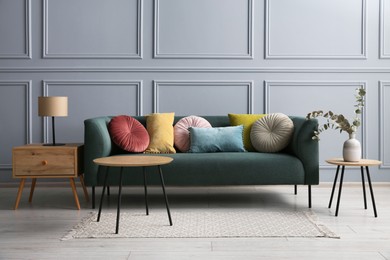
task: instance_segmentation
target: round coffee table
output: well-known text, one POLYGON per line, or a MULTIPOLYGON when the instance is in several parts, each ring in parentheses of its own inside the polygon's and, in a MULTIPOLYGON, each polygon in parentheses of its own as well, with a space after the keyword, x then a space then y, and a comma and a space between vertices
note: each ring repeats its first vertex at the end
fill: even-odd
POLYGON ((362 185, 363 189, 364 203, 365 209, 367 209, 367 205, 365 187, 364 172, 364 168, 365 168, 369 185, 371 196, 374 212, 374 216, 377 217, 377 213, 371 180, 369 172, 369 166, 376 166, 381 164, 381 161, 368 159, 362 159, 357 162, 347 162, 342 159, 344 158, 332 158, 325 161, 330 164, 337 165, 337 168, 330 199, 329 203, 328 208, 331 208, 334 192, 337 180, 340 167, 341 166, 342 168, 340 180, 338 197, 335 216, 338 216, 338 213, 342 188, 345 167, 348 166, 356 167, 360 167, 361 171, 362 185))
POLYGON ((107 185, 108 167, 120 167, 120 176, 118 198, 117 210, 116 229, 116 234, 118 234, 119 228, 120 209, 121 203, 122 178, 123 174, 123 168, 128 167, 143 167, 145 197, 146 215, 150 214, 149 213, 147 197, 147 187, 146 174, 145 167, 157 166, 159 171, 161 183, 166 205, 169 221, 169 222, 172 227, 172 221, 170 213, 168 199, 165 191, 165 187, 161 165, 170 164, 174 159, 170 157, 160 156, 144 156, 134 155, 132 156, 114 156, 98 158, 93 160, 93 162, 100 166, 107 166, 106 170, 101 198, 100 202, 98 215, 97 222, 101 221, 100 220, 101 212, 104 195, 107 185))

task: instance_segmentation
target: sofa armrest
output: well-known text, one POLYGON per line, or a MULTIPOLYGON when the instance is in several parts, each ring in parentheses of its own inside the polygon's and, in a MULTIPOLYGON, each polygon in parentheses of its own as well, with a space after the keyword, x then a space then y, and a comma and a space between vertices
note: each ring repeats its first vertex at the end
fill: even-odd
POLYGON ((304 166, 305 172, 305 184, 311 185, 319 183, 319 145, 318 141, 312 139, 313 133, 318 127, 318 121, 315 119, 307 120, 303 117, 290 117, 294 124, 294 133, 291 141, 287 149, 289 153, 293 154, 301 160, 304 166))
POLYGON ((97 185, 97 180, 98 166, 92 161, 96 158, 110 156, 112 153, 113 146, 108 130, 107 126, 112 117, 98 117, 96 118, 92 118, 84 121, 84 170, 85 168, 84 176, 85 184, 88 186, 93 186, 97 185))

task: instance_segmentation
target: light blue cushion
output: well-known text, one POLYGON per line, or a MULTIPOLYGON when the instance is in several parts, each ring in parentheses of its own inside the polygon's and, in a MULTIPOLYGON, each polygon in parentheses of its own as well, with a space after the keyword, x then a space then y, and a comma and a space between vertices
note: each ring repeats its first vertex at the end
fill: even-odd
POLYGON ((194 153, 222 152, 245 152, 243 141, 243 125, 238 126, 205 128, 189 127, 190 135, 190 147, 189 152, 194 153))

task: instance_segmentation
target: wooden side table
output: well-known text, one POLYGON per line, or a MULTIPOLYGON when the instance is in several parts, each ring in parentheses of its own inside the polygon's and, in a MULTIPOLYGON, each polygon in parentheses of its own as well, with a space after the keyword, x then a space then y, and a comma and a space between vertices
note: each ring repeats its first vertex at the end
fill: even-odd
POLYGON ((109 167, 120 167, 119 191, 118 194, 117 215, 116 222, 116 234, 118 234, 119 228, 120 209, 121 203, 122 178, 123 174, 123 167, 143 167, 144 183, 146 214, 147 216, 149 213, 147 197, 147 184, 145 167, 157 166, 159 171, 161 183, 168 215, 170 226, 172 226, 172 221, 170 212, 169 207, 168 199, 165 190, 165 186, 161 166, 172 162, 174 158, 162 156, 143 156, 137 155, 133 156, 114 156, 98 158, 93 160, 97 165, 102 166, 107 166, 106 170, 101 198, 100 202, 98 215, 97 222, 101 221, 100 220, 101 212, 104 195, 107 182, 108 170, 109 167))
POLYGON ((374 212, 374 216, 377 217, 377 212, 375 202, 372 185, 370 176, 369 171, 369 166, 376 166, 381 164, 381 161, 375 160, 366 159, 362 159, 357 162, 346 162, 341 158, 335 158, 333 159, 329 159, 325 161, 330 164, 337 165, 337 168, 332 190, 328 208, 331 208, 334 192, 339 172, 340 166, 342 168, 340 180, 338 197, 335 216, 338 216, 339 207, 341 194, 344 175, 345 166, 360 167, 361 171, 362 185, 363 189, 364 205, 365 209, 367 209, 367 205, 365 188, 364 171, 365 168, 367 176, 371 196, 374 212))
POLYGON ((13 178, 21 178, 14 209, 18 208, 25 182, 26 178, 31 178, 32 182, 29 199, 31 203, 37 179, 40 178, 69 178, 77 209, 80 209, 74 178, 79 177, 81 182, 86 200, 89 201, 89 197, 84 182, 82 170, 83 166, 83 144, 66 144, 62 146, 44 146, 41 144, 30 144, 13 148, 13 178))

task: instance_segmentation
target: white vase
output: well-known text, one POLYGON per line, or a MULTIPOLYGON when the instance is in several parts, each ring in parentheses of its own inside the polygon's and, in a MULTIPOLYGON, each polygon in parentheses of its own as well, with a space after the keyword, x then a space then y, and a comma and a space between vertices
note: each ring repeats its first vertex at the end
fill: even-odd
POLYGON ((361 145, 359 141, 355 138, 355 133, 351 133, 349 136, 349 139, 344 142, 343 149, 343 157, 344 161, 349 162, 356 162, 360 160, 361 158, 361 145))

